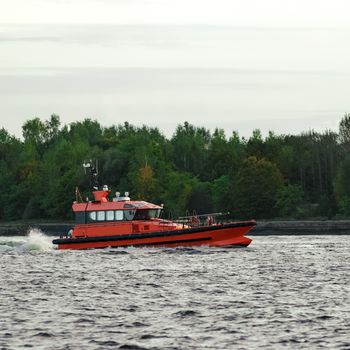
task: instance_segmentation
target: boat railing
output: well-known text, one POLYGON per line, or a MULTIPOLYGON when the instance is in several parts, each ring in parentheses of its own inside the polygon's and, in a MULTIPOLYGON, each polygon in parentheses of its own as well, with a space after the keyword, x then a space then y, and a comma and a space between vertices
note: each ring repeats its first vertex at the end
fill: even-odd
POLYGON ((222 224, 227 221, 227 218, 230 213, 228 212, 225 213, 221 212, 202 214, 196 214, 195 211, 192 215, 188 215, 179 217, 178 219, 174 220, 175 223, 182 224, 184 228, 185 226, 194 227, 211 226, 215 225, 222 224))

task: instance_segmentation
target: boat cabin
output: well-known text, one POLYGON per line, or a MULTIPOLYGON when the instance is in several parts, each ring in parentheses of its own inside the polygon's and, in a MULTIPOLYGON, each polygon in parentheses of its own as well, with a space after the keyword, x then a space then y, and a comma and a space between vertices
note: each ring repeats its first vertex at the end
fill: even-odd
POLYGON ((108 222, 116 222, 142 220, 143 221, 155 219, 159 219, 162 208, 162 206, 158 206, 144 201, 131 201, 127 192, 122 198, 119 192, 116 192, 116 197, 113 198, 113 201, 109 201, 107 197, 110 192, 107 188, 101 191, 94 191, 94 201, 83 202, 83 203, 74 202, 72 207, 75 217, 76 224, 90 224, 108 222))

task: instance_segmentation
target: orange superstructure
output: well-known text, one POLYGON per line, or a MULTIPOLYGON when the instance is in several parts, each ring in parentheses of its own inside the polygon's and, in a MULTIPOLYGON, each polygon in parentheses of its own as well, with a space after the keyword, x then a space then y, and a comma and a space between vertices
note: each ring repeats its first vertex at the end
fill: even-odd
MULTIPOLYGON (((219 214, 195 215, 185 217, 178 221, 165 220, 160 218, 161 211, 164 207, 143 201, 132 201, 127 193, 122 197, 118 191, 112 201, 108 200, 109 191, 106 185, 102 190, 98 190, 98 186, 94 186, 93 196, 95 200, 83 202, 74 201, 72 207, 77 223, 67 236, 52 241, 60 249, 83 249, 134 246, 163 246, 167 247, 204 245, 211 246, 248 246, 252 240, 244 236, 257 223, 253 220, 247 221, 219 223, 214 218, 219 214)), ((93 167, 91 173, 95 175, 93 167)))

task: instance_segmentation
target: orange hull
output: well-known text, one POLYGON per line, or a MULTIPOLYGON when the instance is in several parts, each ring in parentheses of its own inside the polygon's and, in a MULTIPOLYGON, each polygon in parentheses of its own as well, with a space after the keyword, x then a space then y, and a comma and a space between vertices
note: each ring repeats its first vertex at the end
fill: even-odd
POLYGON ((209 226, 188 228, 179 230, 163 231, 143 233, 120 234, 118 235, 94 236, 78 238, 63 238, 54 240, 53 243, 58 245, 58 249, 91 249, 111 247, 126 247, 130 246, 141 247, 177 247, 200 246, 202 245, 215 247, 226 246, 237 246, 246 247, 251 243, 251 239, 244 236, 255 226, 255 221, 245 221, 209 226))

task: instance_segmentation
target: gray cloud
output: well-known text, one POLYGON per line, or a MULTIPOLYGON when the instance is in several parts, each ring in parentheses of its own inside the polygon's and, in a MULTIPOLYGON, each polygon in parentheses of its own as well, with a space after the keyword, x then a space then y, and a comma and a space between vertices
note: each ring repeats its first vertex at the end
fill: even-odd
POLYGON ((71 24, 57 25, 39 24, 37 25, 32 24, 28 25, 12 25, 0 26, 0 41, 18 42, 23 41, 25 42, 46 41, 72 43, 79 43, 83 45, 126 46, 155 46, 165 48, 177 46, 207 46, 214 42, 216 43, 220 42, 229 44, 238 40, 255 41, 259 38, 263 40, 270 39, 270 40, 277 39, 284 35, 302 36, 303 35, 321 35, 333 33, 333 35, 340 35, 345 34, 350 35, 350 29, 342 28, 309 28, 261 27, 235 27, 212 25, 154 25, 94 24, 81 24, 77 25, 71 24), (43 35, 43 33, 48 33, 48 35, 43 35))
POLYGON ((0 59, 0 120, 3 126, 19 134, 21 125, 25 119, 35 116, 46 118, 53 112, 58 113, 65 123, 85 117, 97 117, 104 126, 126 120, 139 125, 143 123, 161 126, 168 134, 175 129, 176 124, 185 120, 212 128, 224 127, 228 134, 234 129, 247 136, 253 128, 270 129, 286 133, 312 129, 336 128, 337 121, 349 107, 348 88, 350 84, 349 47, 350 31, 341 29, 327 30, 318 28, 306 29, 238 28, 198 25, 12 25, 0 27, 0 42, 2 53, 0 59))
POLYGON ((305 72, 294 73, 221 69, 103 69, 68 69, 34 72, 27 75, 0 75, 0 103, 2 107, 0 120, 7 126, 17 124, 17 134, 19 126, 27 118, 34 116, 46 117, 54 112, 62 116, 63 121, 69 121, 86 117, 97 117, 103 125, 109 125, 127 120, 138 125, 144 124, 157 125, 169 135, 178 123, 186 120, 212 129, 216 127, 224 128, 229 135, 235 129, 247 137, 254 128, 261 128, 265 133, 270 129, 284 133, 298 132, 312 128, 317 130, 336 127, 337 121, 348 108, 348 91, 349 75, 311 73, 305 76, 305 72))
POLYGON ((48 37, 42 36, 9 36, 1 35, 0 33, 0 42, 58 42, 62 41, 62 38, 54 37, 46 36, 48 37))

